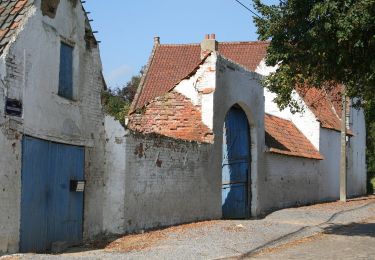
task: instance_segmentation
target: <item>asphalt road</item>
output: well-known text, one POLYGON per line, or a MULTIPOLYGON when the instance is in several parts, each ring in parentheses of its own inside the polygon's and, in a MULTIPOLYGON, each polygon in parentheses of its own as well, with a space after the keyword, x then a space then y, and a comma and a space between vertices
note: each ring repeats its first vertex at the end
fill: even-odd
POLYGON ((270 250, 265 250, 257 256, 249 257, 252 259, 321 259, 375 259, 375 217, 359 223, 355 223, 348 225, 333 225, 325 229, 324 232, 310 237, 292 242, 286 245, 274 248, 270 250))

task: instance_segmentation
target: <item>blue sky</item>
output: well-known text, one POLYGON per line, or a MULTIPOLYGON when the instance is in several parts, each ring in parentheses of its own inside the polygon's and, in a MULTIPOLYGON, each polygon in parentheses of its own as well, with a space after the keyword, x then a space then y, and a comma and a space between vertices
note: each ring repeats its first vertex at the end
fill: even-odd
MULTIPOLYGON (((190 0, 186 1, 164 0, 86 0, 85 7, 86 11, 90 12, 89 17, 95 21, 91 22, 94 31, 98 31, 96 37, 101 42, 100 47, 104 73, 108 86, 112 88, 119 87, 126 83, 134 74, 138 73, 141 67, 146 64, 153 45, 153 37, 158 35, 161 39, 161 43, 198 43, 203 39, 205 34, 215 33, 217 41, 248 41, 257 39, 256 29, 252 21, 252 14, 233 0, 190 0)), ((243 3, 250 7, 252 2, 248 0, 242 0, 243 3)), ((274 0, 267 0, 266 3, 277 2, 274 0)))

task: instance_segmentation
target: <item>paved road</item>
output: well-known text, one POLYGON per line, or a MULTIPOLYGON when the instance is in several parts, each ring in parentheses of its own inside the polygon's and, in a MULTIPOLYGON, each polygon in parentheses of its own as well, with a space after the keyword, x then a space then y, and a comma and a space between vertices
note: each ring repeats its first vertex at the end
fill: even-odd
POLYGON ((30 254, 13 256, 14 259, 220 259, 224 258, 239 259, 257 258, 262 259, 286 259, 290 258, 325 259, 336 259, 336 255, 345 252, 344 257, 340 254, 340 258, 354 259, 362 255, 366 259, 373 259, 374 248, 369 248, 368 243, 375 246, 374 229, 374 222, 370 219, 375 216, 375 196, 353 200, 347 203, 335 202, 297 208, 286 209, 275 212, 260 220, 210 221, 178 226, 142 234, 126 236, 112 241, 95 245, 96 249, 88 245, 84 247, 74 248, 61 255, 38 255, 30 254), (333 248, 338 244, 343 244, 345 248, 341 249, 333 248), (352 226, 345 226, 351 223, 358 223, 352 226))
POLYGON ((348 225, 333 225, 325 229, 324 233, 321 233, 307 238, 291 242, 291 243, 268 250, 249 258, 262 260, 269 259, 375 259, 375 217, 361 223, 356 223, 348 225))

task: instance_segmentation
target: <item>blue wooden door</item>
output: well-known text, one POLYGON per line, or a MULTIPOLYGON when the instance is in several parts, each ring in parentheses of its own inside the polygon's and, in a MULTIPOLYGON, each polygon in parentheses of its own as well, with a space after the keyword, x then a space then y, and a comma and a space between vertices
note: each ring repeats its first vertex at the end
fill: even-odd
POLYGON ((223 132, 223 149, 222 172, 222 210, 223 218, 232 219, 245 218, 249 216, 248 190, 249 184, 249 171, 250 149, 249 147, 250 139, 249 127, 247 117, 242 109, 233 107, 228 112, 225 120, 223 132))
POLYGON ((29 137, 24 137, 23 142, 22 173, 21 219, 20 240, 20 252, 44 252, 50 249, 52 243, 57 241, 78 242, 82 240, 83 204, 83 193, 79 193, 70 191, 70 180, 84 180, 84 148, 80 147, 61 144, 46 141, 29 137))

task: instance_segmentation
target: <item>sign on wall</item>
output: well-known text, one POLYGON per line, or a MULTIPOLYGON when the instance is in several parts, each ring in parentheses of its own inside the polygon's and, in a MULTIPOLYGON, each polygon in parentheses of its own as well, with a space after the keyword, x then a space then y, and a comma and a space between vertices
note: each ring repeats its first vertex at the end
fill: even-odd
POLYGON ((6 115, 15 116, 21 117, 22 115, 22 102, 18 100, 15 99, 11 99, 7 98, 6 101, 5 107, 5 111, 6 115))

